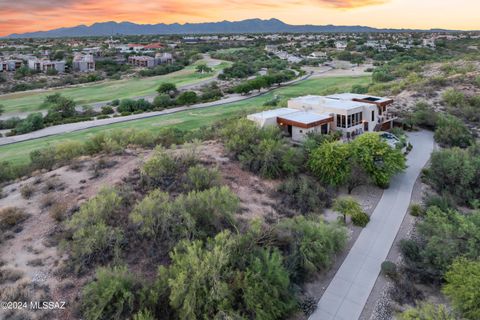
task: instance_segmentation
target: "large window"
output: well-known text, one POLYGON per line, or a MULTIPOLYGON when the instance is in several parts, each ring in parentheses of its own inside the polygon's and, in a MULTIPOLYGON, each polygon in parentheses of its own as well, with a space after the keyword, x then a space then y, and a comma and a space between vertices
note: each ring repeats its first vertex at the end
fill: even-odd
POLYGON ((336 116, 337 122, 337 127, 344 128, 348 128, 361 124, 363 119, 363 112, 359 112, 354 114, 346 116, 337 114, 336 116))

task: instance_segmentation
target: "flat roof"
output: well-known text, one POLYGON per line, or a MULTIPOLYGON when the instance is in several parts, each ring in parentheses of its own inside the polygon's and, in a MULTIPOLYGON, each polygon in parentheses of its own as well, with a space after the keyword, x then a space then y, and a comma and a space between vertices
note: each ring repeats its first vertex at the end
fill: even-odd
POLYGON ((354 109, 359 107, 370 106, 369 104, 355 101, 332 98, 330 96, 326 97, 324 96, 310 95, 306 95, 308 96, 303 96, 291 99, 293 101, 299 102, 306 105, 332 108, 347 110, 354 109))
POLYGON ((289 108, 279 108, 277 109, 273 109, 252 114, 249 115, 249 117, 252 117, 266 119, 281 116, 283 116, 287 114, 299 112, 298 110, 289 108))
POLYGON ((283 119, 300 123, 305 124, 309 124, 329 119, 333 116, 327 113, 320 114, 309 112, 302 111, 298 111, 293 113, 287 114, 281 117, 283 119))
POLYGON ((356 99, 365 100, 373 102, 379 102, 379 103, 391 100, 391 99, 383 97, 362 94, 350 93, 338 93, 340 94, 335 94, 327 96, 327 98, 335 99, 340 100, 351 100, 356 99))

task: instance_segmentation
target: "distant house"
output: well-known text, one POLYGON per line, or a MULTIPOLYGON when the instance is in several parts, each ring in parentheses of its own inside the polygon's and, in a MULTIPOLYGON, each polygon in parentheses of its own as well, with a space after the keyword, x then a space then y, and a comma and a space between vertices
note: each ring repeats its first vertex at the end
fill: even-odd
POLYGON ((55 70, 59 73, 64 73, 65 71, 65 61, 53 61, 46 59, 39 59, 36 58, 28 60, 28 65, 29 69, 40 72, 46 72, 50 70, 55 70))
POLYGON ((346 49, 347 47, 347 42, 343 41, 337 41, 336 40, 335 45, 336 50, 342 51, 346 49))
POLYGON ((393 100, 386 98, 346 93, 327 96, 319 96, 311 95, 294 98, 288 101, 288 108, 275 109, 249 115, 247 118, 255 122, 261 127, 277 125, 281 128, 295 141, 303 141, 309 133, 313 132, 325 134, 333 130, 341 131, 345 137, 350 138, 363 133, 384 130, 391 128, 393 124, 394 117, 387 112, 387 106, 393 102, 393 100))
POLYGON ((155 58, 148 56, 130 56, 128 59, 128 63, 134 66, 139 67, 147 68, 151 68, 155 67, 155 58))
POLYGON ((162 53, 157 53, 155 56, 155 64, 157 65, 162 64, 171 63, 174 61, 173 56, 171 53, 164 52, 162 53))
POLYGON ((0 72, 8 72, 8 71, 12 72, 21 67, 23 63, 22 62, 21 60, 3 60, 5 61, 0 61, 0 72))
POLYGON ((75 71, 84 72, 88 72, 95 71, 95 63, 93 55, 89 54, 83 55, 85 54, 77 53, 74 56, 72 64, 73 68, 75 71))
POLYGON ((309 56, 310 59, 323 59, 327 58, 327 54, 326 52, 316 51, 314 52, 312 52, 309 56))

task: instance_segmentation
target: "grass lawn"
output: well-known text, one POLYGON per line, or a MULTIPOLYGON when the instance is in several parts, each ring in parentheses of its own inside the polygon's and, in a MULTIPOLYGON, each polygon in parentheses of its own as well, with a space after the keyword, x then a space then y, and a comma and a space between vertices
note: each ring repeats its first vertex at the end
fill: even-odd
MULTIPOLYGON (((179 86, 193 83, 213 77, 213 73, 202 74, 195 72, 196 63, 183 69, 169 74, 159 76, 119 80, 105 81, 101 83, 93 83, 81 85, 69 88, 54 89, 13 93, 0 96, 1 104, 5 106, 5 114, 12 113, 37 111, 41 110, 41 104, 46 96, 55 93, 59 93, 65 96, 73 99, 80 105, 90 103, 121 99, 153 94, 161 82, 172 82, 179 86)), ((228 66, 230 63, 225 62, 213 67, 216 72, 228 66)))
POLYGON ((220 106, 216 106, 188 111, 184 111, 168 115, 136 120, 93 128, 75 132, 62 134, 3 146, 0 146, 0 161, 12 161, 15 163, 25 163, 29 161, 29 153, 33 150, 41 148, 51 144, 66 140, 82 140, 100 131, 112 129, 131 128, 145 129, 156 131, 163 127, 176 127, 180 129, 186 130, 198 128, 202 126, 211 124, 222 119, 232 116, 241 112, 252 112, 258 109, 262 108, 263 103, 272 99, 276 96, 281 100, 281 104, 289 98, 309 94, 330 94, 336 92, 345 92, 350 90, 352 85, 359 84, 365 85, 371 81, 370 76, 363 76, 361 77, 337 77, 306 80, 295 85, 277 89, 265 95, 242 101, 227 104, 220 106))

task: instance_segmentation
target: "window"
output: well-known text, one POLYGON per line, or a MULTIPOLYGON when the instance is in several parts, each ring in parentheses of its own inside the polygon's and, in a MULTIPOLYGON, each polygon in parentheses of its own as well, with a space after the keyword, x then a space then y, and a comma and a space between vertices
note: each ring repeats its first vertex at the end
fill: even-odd
POLYGON ((375 121, 375 111, 372 110, 371 113, 371 121, 375 121))

